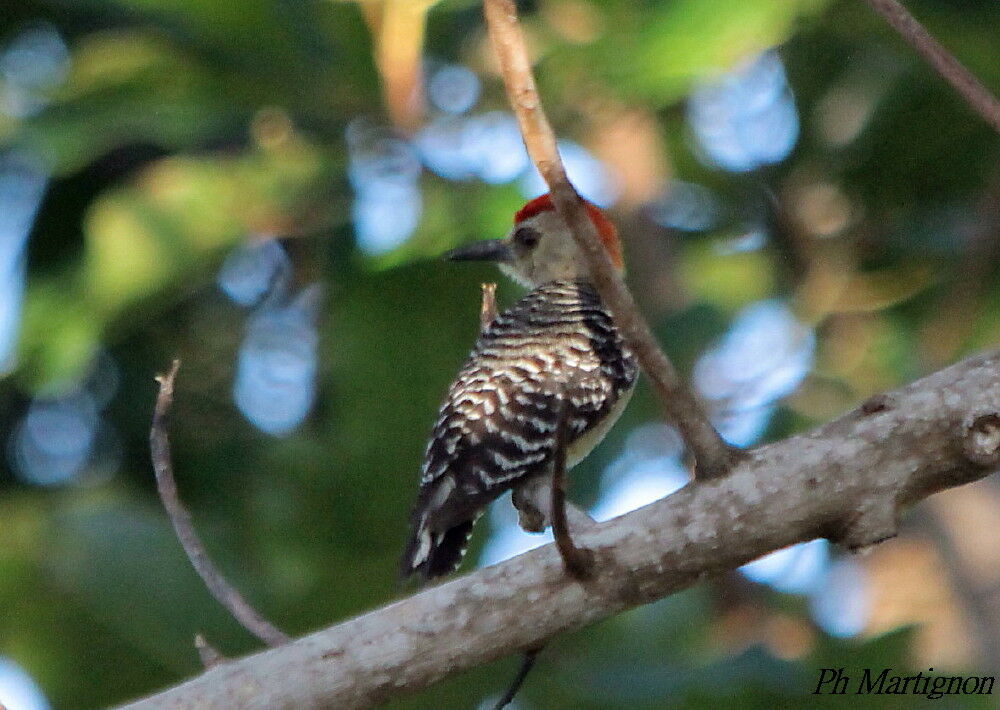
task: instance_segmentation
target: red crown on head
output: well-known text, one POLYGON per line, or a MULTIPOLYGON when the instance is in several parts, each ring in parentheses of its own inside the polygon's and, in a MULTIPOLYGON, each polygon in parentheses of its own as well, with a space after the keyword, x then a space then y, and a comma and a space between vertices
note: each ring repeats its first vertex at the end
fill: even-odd
MULTIPOLYGON (((593 223, 611 261, 617 268, 621 269, 623 265, 621 247, 615 226, 597 206, 586 200, 582 200, 590 218, 593 223)), ((543 212, 556 210, 550 196, 546 193, 531 200, 515 213, 514 222, 518 223, 535 216, 543 212)))

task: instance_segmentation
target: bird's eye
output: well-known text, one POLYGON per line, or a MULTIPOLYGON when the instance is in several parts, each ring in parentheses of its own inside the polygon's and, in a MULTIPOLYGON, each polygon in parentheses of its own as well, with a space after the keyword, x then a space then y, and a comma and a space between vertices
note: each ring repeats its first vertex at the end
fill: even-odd
POLYGON ((520 227, 514 231, 513 239, 519 245, 530 249, 536 247, 541 236, 537 230, 529 227, 520 227))

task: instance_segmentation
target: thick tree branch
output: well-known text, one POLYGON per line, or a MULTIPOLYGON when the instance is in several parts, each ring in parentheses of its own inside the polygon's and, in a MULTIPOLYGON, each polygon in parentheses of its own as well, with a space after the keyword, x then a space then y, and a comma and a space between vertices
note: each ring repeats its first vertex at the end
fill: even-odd
POLYGON ((972 109, 982 116, 996 131, 1000 134, 1000 101, 963 65, 923 27, 898 0, 865 0, 909 44, 959 93, 972 109))
POLYGON ((484 0, 484 11, 491 40, 498 57, 509 100, 517 117, 528 153, 548 186, 556 210, 565 219, 587 260, 594 285, 604 302, 614 314, 617 326, 653 384, 668 416, 680 431, 696 462, 696 474, 701 477, 712 477, 726 472, 736 457, 734 450, 725 443, 711 424, 698 401, 681 380, 672 364, 659 347, 652 333, 640 314, 633 298, 613 266, 575 189, 568 179, 558 152, 554 133, 545 115, 534 80, 514 4, 511 0, 484 0))
MULTIPOLYGON (((150 436, 150 445, 158 492, 180 542, 191 563, 215 599, 226 608, 244 628, 269 646, 277 646, 290 641, 289 637, 261 616, 224 577, 211 560, 195 530, 189 513, 180 500, 173 473, 166 421, 173 397, 174 382, 180 365, 179 360, 174 360, 169 372, 156 378, 160 387, 154 410, 150 436)), ((203 661, 207 665, 210 660, 218 662, 218 652, 211 648, 204 639, 195 642, 203 661)))
POLYGON ((822 535, 856 549, 895 535, 899 510, 939 490, 980 479, 994 470, 1000 457, 1000 438, 996 424, 1000 410, 1000 351, 964 361, 880 398, 878 406, 862 407, 811 432, 753 450, 727 476, 692 483, 667 498, 577 534, 599 559, 592 579, 582 583, 566 576, 558 551, 548 545, 284 645, 214 667, 193 680, 128 706, 132 710, 195 709, 201 710, 363 708, 418 690, 447 676, 511 653, 537 647, 552 637, 665 596, 782 547, 822 535))

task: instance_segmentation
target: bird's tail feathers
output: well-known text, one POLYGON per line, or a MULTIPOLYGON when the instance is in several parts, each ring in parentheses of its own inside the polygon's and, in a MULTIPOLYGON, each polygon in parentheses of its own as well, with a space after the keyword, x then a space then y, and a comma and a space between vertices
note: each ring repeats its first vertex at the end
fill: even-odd
POLYGON ((416 525, 404 551, 400 567, 400 576, 402 581, 416 574, 422 584, 435 578, 449 574, 458 567, 467 549, 475 518, 464 521, 442 532, 433 532, 427 525, 426 517, 416 525))

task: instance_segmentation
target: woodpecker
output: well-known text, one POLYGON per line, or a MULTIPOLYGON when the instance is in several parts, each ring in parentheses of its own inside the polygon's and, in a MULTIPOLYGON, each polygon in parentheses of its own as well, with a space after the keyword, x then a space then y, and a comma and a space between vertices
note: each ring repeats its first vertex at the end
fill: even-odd
MULTIPOLYGON (((426 449, 417 501, 412 513, 410 534, 401 563, 401 577, 416 575, 424 581, 450 573, 461 563, 474 523, 487 505, 510 489, 524 529, 539 532, 548 525, 551 473, 560 425, 564 436, 566 469, 578 463, 599 443, 623 411, 634 388, 639 366, 589 279, 589 268, 565 221, 558 215, 548 194, 529 202, 515 214, 513 227, 505 238, 483 241, 448 252, 450 260, 494 260, 503 272, 532 290, 483 328, 472 352, 449 389, 426 449)), ((621 271, 623 264, 616 228, 594 204, 583 203, 612 263, 621 271)))

